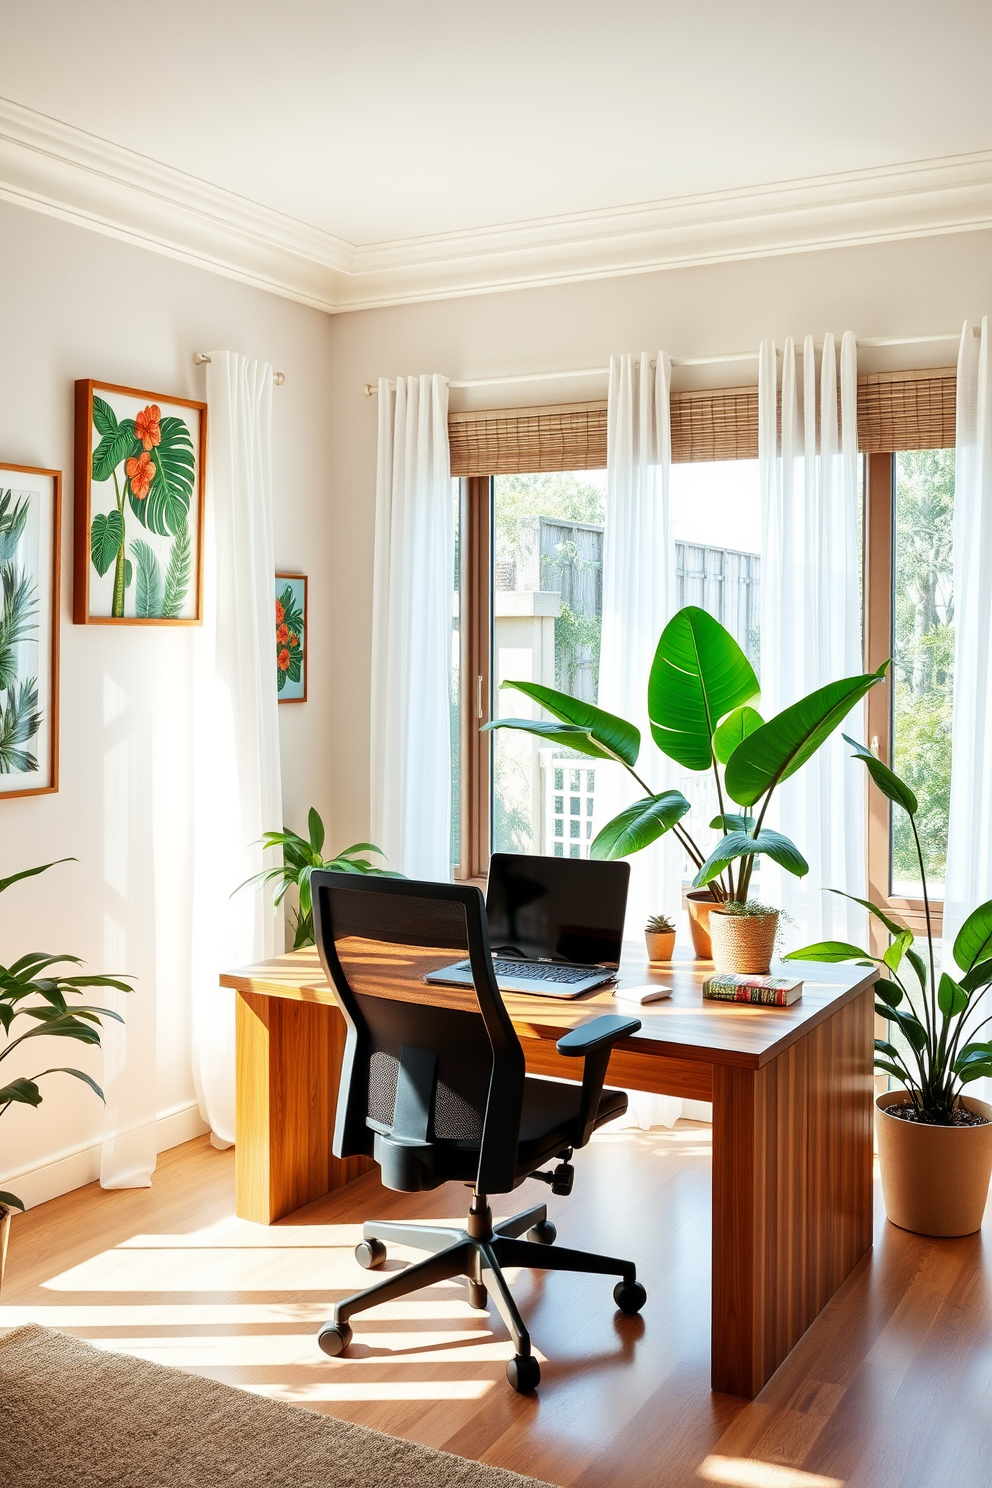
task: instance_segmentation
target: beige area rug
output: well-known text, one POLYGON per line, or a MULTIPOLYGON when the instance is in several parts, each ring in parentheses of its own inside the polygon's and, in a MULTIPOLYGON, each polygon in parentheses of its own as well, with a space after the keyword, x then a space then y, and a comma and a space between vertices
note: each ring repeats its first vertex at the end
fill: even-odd
POLYGON ((547 1484, 256 1395, 174 1369, 93 1348, 83 1341, 31 1324, 0 1337, 0 1479, 6 1488, 237 1488, 481 1488, 550 1488, 547 1484))

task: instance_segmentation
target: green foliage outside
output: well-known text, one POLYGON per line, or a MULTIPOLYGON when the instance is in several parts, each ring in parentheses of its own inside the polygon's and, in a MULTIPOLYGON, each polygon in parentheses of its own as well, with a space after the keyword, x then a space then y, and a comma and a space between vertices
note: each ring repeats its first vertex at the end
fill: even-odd
MULTIPOLYGON (((942 882, 945 873, 950 787, 954 644, 953 559, 954 449, 905 452, 896 457, 896 489, 893 690, 894 765, 920 802, 916 822, 927 877, 936 883, 942 882)), ((908 816, 898 812, 893 823, 893 881, 918 885, 921 874, 908 816)))

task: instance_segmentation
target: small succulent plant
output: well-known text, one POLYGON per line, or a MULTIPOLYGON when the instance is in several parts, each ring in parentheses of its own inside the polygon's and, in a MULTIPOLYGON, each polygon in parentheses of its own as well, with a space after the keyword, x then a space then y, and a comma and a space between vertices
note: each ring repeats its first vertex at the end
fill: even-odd
POLYGON ((666 915, 661 914, 651 916, 647 921, 645 928, 647 934, 664 934, 675 933, 676 927, 672 920, 666 915))

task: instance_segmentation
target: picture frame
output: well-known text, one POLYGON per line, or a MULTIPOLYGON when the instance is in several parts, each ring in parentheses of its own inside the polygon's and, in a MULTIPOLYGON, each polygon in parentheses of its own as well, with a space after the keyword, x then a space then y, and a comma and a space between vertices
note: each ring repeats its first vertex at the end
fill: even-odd
POLYGON ((298 573, 277 572, 275 576, 276 680, 279 703, 302 703, 307 701, 308 639, 308 577, 298 573))
POLYGON ((0 799, 53 793, 58 790, 59 758, 59 658, 61 583, 61 471, 0 462, 0 578, 5 614, 12 616, 12 625, 0 649, 0 799))
POLYGON ((75 382, 75 449, 73 622, 80 624, 200 625, 202 620, 204 494, 207 404, 86 378, 75 382))

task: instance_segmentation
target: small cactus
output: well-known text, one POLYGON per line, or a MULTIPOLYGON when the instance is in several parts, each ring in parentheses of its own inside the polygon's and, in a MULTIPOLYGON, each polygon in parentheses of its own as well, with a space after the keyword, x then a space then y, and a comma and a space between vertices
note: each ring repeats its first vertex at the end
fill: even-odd
POLYGON ((645 927, 646 933, 653 934, 664 934, 675 933, 676 927, 672 920, 666 915, 661 914, 651 916, 648 920, 645 927))

